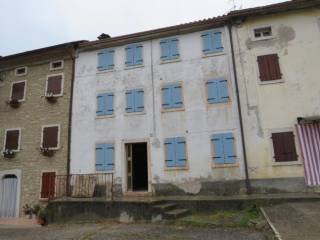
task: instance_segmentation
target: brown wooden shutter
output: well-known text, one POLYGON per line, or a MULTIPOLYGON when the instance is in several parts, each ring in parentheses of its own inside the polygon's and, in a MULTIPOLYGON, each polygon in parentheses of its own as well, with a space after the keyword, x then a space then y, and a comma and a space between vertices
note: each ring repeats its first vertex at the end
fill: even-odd
POLYGON ((44 172, 42 175, 41 195, 41 198, 53 198, 55 194, 55 181, 56 173, 54 172, 44 172))
POLYGON ((6 132, 6 140, 5 149, 14 150, 18 150, 19 141, 19 137, 20 131, 18 130, 10 130, 6 132))
POLYGON ((25 82, 21 82, 17 83, 14 83, 12 86, 12 92, 11 99, 14 100, 20 100, 24 99, 25 86, 25 82))
POLYGON ((273 133, 272 136, 274 152, 275 156, 274 157, 276 162, 281 162, 296 161, 297 159, 294 137, 293 132, 283 132, 279 133, 273 133))
POLYGON ((58 133, 59 129, 58 126, 53 126, 55 127, 47 127, 43 128, 43 145, 42 143, 43 148, 54 148, 58 147, 58 133))
POLYGON ((57 95, 61 94, 62 90, 62 75, 55 75, 57 76, 52 76, 48 77, 47 90, 47 94, 53 93, 51 94, 56 95, 57 95))
POLYGON ((277 54, 272 54, 270 55, 258 56, 258 64, 259 68, 260 76, 261 81, 267 81, 278 80, 282 78, 282 74, 281 74, 279 62, 279 58, 277 54))

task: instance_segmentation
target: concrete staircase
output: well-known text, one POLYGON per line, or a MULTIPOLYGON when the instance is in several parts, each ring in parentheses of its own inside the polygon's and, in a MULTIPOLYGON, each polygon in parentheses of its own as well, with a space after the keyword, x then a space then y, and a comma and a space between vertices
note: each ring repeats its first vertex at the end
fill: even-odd
POLYGON ((154 203, 153 203, 152 207, 156 213, 161 214, 163 220, 172 220, 184 217, 190 214, 191 213, 190 210, 181 208, 177 208, 179 207, 175 204, 173 203, 168 203, 164 201, 158 201, 154 203))

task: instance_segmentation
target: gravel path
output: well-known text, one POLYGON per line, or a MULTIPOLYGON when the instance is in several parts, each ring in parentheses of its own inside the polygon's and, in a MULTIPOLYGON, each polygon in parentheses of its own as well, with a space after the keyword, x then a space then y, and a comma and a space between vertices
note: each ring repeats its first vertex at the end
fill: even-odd
POLYGON ((172 226, 160 224, 121 224, 107 222, 109 223, 102 223, 92 224, 94 223, 78 224, 52 225, 47 227, 37 228, 0 228, 0 240, 74 240, 78 239, 83 240, 155 240, 159 239, 164 240, 236 240, 264 240, 264 236, 260 233, 243 229, 222 229, 202 228, 192 227, 172 226))

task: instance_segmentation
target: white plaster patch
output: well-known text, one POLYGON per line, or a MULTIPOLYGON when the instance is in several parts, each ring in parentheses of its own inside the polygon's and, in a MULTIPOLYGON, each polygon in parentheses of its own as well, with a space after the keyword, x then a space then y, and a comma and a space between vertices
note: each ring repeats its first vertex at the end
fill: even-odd
POLYGON ((121 213, 119 219, 120 222, 125 223, 129 223, 133 222, 133 218, 126 212, 124 211, 122 212, 121 213))
POLYGON ((202 186, 200 182, 198 181, 185 181, 187 182, 173 184, 176 186, 181 189, 186 193, 193 194, 198 194, 200 191, 202 186))

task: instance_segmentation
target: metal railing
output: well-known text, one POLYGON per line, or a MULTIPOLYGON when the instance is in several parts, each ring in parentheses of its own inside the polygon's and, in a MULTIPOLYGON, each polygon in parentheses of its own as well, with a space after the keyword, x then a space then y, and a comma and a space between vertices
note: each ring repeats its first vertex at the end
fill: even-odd
POLYGON ((113 183, 114 185, 113 173, 98 173, 94 174, 80 174, 60 175, 56 175, 55 180, 55 190, 54 194, 50 194, 50 199, 56 199, 79 198, 104 198, 113 200, 113 183))

